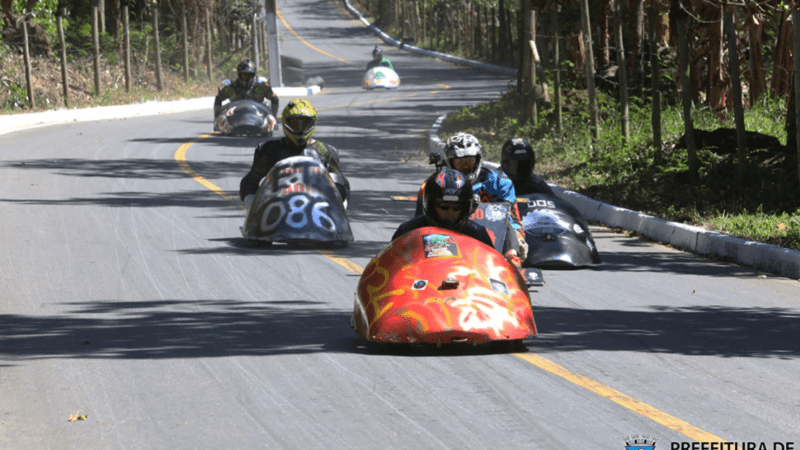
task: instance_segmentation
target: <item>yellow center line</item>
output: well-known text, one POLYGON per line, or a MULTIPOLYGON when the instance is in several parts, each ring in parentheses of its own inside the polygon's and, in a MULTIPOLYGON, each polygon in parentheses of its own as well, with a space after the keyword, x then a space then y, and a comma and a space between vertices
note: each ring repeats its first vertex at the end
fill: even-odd
POLYGON ((296 33, 288 24, 285 19, 279 11, 277 11, 277 14, 286 28, 298 39, 304 44, 312 49, 325 55, 335 59, 346 64, 355 65, 355 63, 350 62, 341 58, 337 57, 314 46, 308 42, 303 38, 296 33))
POLYGON ((174 156, 175 159, 182 170, 199 183, 227 200, 235 203, 244 209, 244 206, 238 198, 231 196, 226 192, 198 174, 189 166, 185 158, 188 150, 195 142, 212 136, 212 134, 204 134, 192 141, 184 144, 179 147, 174 156))
POLYGON ((612 388, 590 379, 533 353, 519 353, 514 355, 544 370, 562 378, 650 419, 689 438, 699 442, 729 442, 724 439, 693 426, 687 422, 666 413, 612 388))
POLYGON ((324 250, 316 250, 321 254, 340 265, 351 272, 359 275, 363 272, 363 268, 357 264, 345 258, 340 257, 331 252, 324 250))

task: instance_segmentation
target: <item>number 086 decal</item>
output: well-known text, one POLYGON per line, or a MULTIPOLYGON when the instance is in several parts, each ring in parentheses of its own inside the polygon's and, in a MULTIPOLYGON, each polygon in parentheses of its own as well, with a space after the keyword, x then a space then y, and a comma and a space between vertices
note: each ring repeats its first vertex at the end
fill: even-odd
POLYGON ((315 202, 307 196, 303 194, 299 194, 270 204, 264 209, 261 220, 261 230, 265 232, 273 230, 283 223, 295 229, 301 229, 312 225, 323 230, 333 232, 337 229, 334 220, 326 213, 322 211, 330 205, 326 202, 315 202), (309 223, 309 214, 311 220, 309 223))

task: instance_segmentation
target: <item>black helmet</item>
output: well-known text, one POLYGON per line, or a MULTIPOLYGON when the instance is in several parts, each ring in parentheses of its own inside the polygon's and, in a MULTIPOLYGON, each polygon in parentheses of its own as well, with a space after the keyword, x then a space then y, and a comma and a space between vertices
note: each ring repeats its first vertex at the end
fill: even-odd
POLYGON ((535 164, 535 154, 530 143, 526 140, 521 138, 511 138, 506 141, 503 146, 501 152, 501 169, 512 181, 524 180, 530 177, 534 170, 535 164))
POLYGON ((255 77, 256 73, 256 66, 249 58, 242 61, 237 67, 238 81, 245 86, 249 86, 252 82, 255 77))
POLYGON ((373 60, 377 61, 381 61, 383 57, 382 52, 382 50, 376 45, 372 53, 373 59, 373 60))
POLYGON ((473 194, 472 185, 467 176, 453 169, 444 168, 433 174, 426 180, 423 195, 423 212, 434 225, 451 229, 456 229, 462 226, 477 206, 473 194), (435 211, 438 202, 452 202, 460 206, 460 213, 457 220, 443 222, 435 211))

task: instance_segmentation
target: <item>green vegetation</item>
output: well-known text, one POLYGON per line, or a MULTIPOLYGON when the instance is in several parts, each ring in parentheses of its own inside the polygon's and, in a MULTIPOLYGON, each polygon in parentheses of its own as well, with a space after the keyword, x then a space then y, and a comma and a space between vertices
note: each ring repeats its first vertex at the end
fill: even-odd
MULTIPOLYGON (((689 172, 686 150, 675 146, 683 133, 682 109, 677 106, 664 108, 661 119, 663 147, 660 163, 656 164, 656 150, 652 147, 651 108, 631 106, 630 115, 631 140, 626 143, 621 136, 617 101, 605 94, 599 94, 602 115, 600 140, 592 141, 584 92, 570 90, 565 97, 564 132, 559 137, 543 112, 537 126, 520 123, 520 100, 513 89, 496 101, 458 110, 447 117, 441 132, 443 138, 457 131, 469 131, 481 140, 489 160, 498 161, 501 145, 510 137, 520 136, 530 140, 537 153, 537 173, 550 182, 605 202, 671 220, 691 224, 735 236, 800 250, 800 188, 797 181, 796 156, 793 149, 779 146, 760 150, 750 150, 747 177, 743 182, 737 182, 738 166, 735 147, 731 154, 712 147, 698 149, 699 169, 696 177, 689 172)), ((787 142, 784 128, 786 99, 771 100, 764 98, 745 112, 746 129, 777 137, 781 144, 787 142)), ((696 109, 693 115, 695 129, 708 130, 734 127, 732 115, 718 114, 707 109, 696 109)))

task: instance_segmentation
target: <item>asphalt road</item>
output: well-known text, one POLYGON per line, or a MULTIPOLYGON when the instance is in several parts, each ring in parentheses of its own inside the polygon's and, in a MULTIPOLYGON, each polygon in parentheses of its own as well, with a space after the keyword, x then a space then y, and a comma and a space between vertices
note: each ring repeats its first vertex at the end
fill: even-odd
POLYGON ((365 92, 359 86, 362 69, 378 40, 340 7, 325 1, 278 1, 279 10, 296 35, 280 24, 282 51, 302 58, 309 75, 321 75, 327 84, 321 95, 310 97, 320 116, 316 137, 339 148, 353 190, 349 216, 356 240, 349 248, 333 251, 246 248, 238 232, 245 214, 236 200, 239 180, 249 168, 256 139, 211 137, 210 110, 122 120, 69 123, 0 135, 0 449, 96 448, 467 449, 623 449, 627 434, 658 435, 658 449, 697 442, 763 443, 770 449, 787 442, 800 449, 800 287, 796 281, 678 251, 598 227, 592 229, 604 263, 594 270, 544 271, 546 285, 531 292, 540 338, 526 341, 527 353, 501 353, 491 348, 391 351, 363 342, 348 325, 360 269, 386 244, 399 223, 412 216, 412 204, 394 203, 389 196, 413 194, 429 169, 418 162, 427 152, 426 131, 437 117, 455 108, 497 98, 509 79, 386 48, 404 84, 397 91, 365 92), (70 415, 87 417, 70 423, 70 415))

